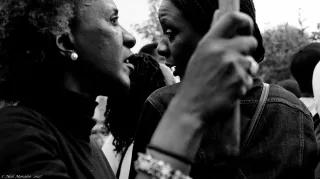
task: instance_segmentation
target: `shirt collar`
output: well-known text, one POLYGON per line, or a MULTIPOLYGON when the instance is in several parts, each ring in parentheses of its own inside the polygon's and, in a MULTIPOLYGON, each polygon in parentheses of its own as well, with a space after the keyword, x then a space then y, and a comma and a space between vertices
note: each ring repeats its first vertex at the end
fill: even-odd
POLYGON ((61 131, 61 132, 69 134, 77 138, 83 139, 87 141, 89 140, 89 136, 92 128, 96 122, 92 118, 95 108, 97 104, 94 99, 91 99, 70 91, 65 91, 58 94, 37 95, 37 97, 29 98, 31 100, 25 100, 20 104, 31 108, 43 115, 61 131))

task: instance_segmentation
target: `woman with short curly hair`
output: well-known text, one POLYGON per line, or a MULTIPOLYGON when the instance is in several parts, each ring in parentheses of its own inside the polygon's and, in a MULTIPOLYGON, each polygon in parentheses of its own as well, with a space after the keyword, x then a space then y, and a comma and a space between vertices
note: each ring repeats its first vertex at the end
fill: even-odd
POLYGON ((94 100, 97 95, 111 95, 117 93, 125 92, 129 86, 129 74, 133 67, 126 59, 131 55, 130 49, 135 43, 135 38, 118 24, 118 12, 112 0, 5 0, 0 2, 0 32, 1 98, 7 101, 18 101, 18 105, 5 107, 0 112, 0 138, 1 142, 0 153, 0 174, 24 174, 39 175, 57 178, 115 178, 108 163, 100 149, 89 142, 90 131, 95 122, 91 120, 96 104, 94 100))

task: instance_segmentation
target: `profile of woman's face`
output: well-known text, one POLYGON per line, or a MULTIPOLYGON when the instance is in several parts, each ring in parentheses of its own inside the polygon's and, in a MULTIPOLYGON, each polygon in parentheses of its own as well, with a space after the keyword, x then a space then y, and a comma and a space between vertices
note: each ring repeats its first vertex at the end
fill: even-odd
POLYGON ((87 73, 88 80, 91 80, 91 84, 96 85, 95 88, 101 88, 99 92, 103 95, 105 88, 111 88, 116 86, 116 88, 128 88, 130 84, 129 74, 133 67, 132 64, 126 63, 125 61, 131 54, 130 48, 135 45, 135 38, 119 25, 118 20, 118 10, 113 0, 88 0, 81 5, 78 13, 77 24, 72 33, 74 38, 75 48, 76 51, 79 55, 79 61, 83 63, 82 67, 84 68, 83 73, 87 73))
POLYGON ((163 35, 157 49, 159 54, 167 58, 167 63, 176 66, 176 71, 179 75, 183 75, 189 59, 194 51, 198 43, 201 38, 200 34, 196 32, 189 22, 184 18, 180 10, 169 0, 163 0, 159 9, 159 15, 158 13, 160 23, 163 31, 163 35))

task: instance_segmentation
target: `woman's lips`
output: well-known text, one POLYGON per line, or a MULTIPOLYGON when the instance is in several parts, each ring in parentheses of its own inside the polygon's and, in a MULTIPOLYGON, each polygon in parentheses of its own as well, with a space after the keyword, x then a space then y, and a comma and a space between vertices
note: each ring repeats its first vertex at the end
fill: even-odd
POLYGON ((129 69, 131 73, 134 69, 134 65, 130 63, 129 59, 127 58, 128 59, 124 60, 124 63, 129 69))
POLYGON ((134 65, 130 63, 128 59, 126 61, 125 59, 125 64, 132 70, 134 70, 134 65))

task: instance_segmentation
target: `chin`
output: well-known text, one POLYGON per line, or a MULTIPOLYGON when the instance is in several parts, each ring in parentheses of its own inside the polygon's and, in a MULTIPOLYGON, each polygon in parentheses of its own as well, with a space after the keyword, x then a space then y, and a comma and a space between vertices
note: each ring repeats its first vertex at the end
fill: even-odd
POLYGON ((117 89, 118 90, 114 92, 118 93, 115 95, 122 95, 124 93, 128 93, 130 88, 130 80, 129 75, 125 74, 123 74, 120 76, 119 83, 120 81, 119 86, 117 89))
POLYGON ((130 87, 130 83, 131 85, 130 81, 129 76, 128 78, 123 80, 123 88, 125 91, 129 91, 130 87))
POLYGON ((118 75, 111 76, 111 78, 109 74, 109 78, 105 79, 102 80, 102 79, 97 80, 96 83, 97 84, 95 88, 97 93, 97 95, 110 96, 121 96, 128 93, 130 88, 130 79, 128 75, 123 73, 118 73, 118 75), (105 81, 105 83, 100 82, 102 81, 105 81))

